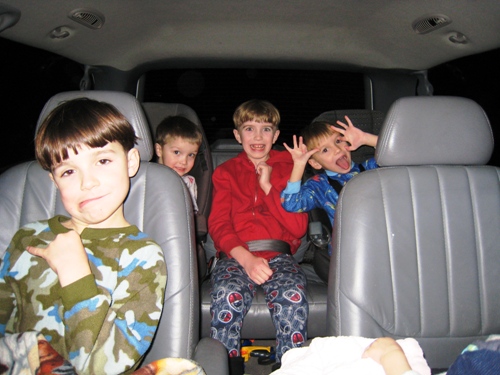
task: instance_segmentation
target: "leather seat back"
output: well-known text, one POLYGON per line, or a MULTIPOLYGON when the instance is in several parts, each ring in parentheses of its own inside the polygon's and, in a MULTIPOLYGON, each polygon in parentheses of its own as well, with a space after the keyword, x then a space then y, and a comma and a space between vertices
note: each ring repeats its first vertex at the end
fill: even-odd
POLYGON ((431 368, 447 368, 470 342, 500 331, 500 181, 500 168, 486 165, 493 150, 492 131, 484 111, 472 100, 454 97, 412 97, 399 99, 390 108, 380 134, 375 156, 381 168, 361 173, 346 184, 338 201, 333 234, 333 252, 330 265, 328 307, 328 335, 352 335, 368 337, 390 336, 395 338, 414 337, 419 341, 431 368))
MULTIPOLYGON (((156 163, 150 163, 153 151, 151 138, 146 118, 138 101, 129 94, 118 92, 96 91, 77 91, 58 94, 49 100, 40 116, 39 124, 53 108, 62 101, 80 97, 87 97, 112 104, 122 112, 132 125, 140 138, 138 146, 141 156, 141 164, 137 175, 132 178, 130 191, 124 206, 126 218, 157 241, 164 251, 167 266, 168 278, 163 311, 153 343, 144 361, 146 363, 165 357, 193 358, 194 352, 199 340, 199 292, 193 216, 190 196, 184 183, 174 171, 156 163)), ((0 234, 0 249, 5 250, 14 234, 20 226, 37 220, 49 218, 57 214, 68 215, 61 202, 59 193, 47 174, 35 160, 15 166, 0 175, 0 220, 2 224, 2 230, 0 234)))

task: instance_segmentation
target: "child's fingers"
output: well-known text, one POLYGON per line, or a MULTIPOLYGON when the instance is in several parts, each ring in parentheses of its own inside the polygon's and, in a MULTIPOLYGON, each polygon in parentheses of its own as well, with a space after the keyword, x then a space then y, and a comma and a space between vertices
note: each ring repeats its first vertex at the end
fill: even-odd
POLYGON ((42 257, 43 259, 44 251, 45 249, 35 247, 31 246, 28 246, 26 249, 29 253, 35 256, 42 257))
POLYGON ((320 150, 316 148, 315 148, 311 150, 306 153, 307 157, 308 158, 309 158, 314 154, 320 150))
POLYGON ((346 120, 349 126, 353 126, 353 125, 349 117, 347 116, 345 116, 345 120, 346 120))
POLYGON ((293 150, 284 142, 283 144, 286 150, 290 152, 293 150))
POLYGON ((347 130, 348 130, 348 126, 345 124, 340 122, 336 122, 340 125, 345 127, 341 128, 343 127, 338 127, 331 125, 331 129, 336 132, 341 133, 339 134, 344 135, 347 130))

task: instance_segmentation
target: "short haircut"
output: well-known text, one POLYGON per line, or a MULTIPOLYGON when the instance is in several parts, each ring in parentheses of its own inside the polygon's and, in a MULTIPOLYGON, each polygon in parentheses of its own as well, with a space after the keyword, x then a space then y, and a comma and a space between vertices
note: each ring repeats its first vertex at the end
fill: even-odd
POLYGON ((198 147, 201 145, 203 136, 201 131, 198 126, 188 119, 182 116, 169 116, 160 122, 156 130, 155 142, 161 145, 163 145, 176 138, 180 138, 197 145, 198 147))
POLYGON ((68 150, 72 150, 76 155, 80 146, 85 145, 91 148, 101 148, 112 142, 120 142, 126 153, 135 147, 138 139, 132 126, 127 120, 124 115, 111 104, 86 98, 78 98, 63 102, 51 111, 40 126, 35 138, 35 155, 42 168, 49 171, 69 157, 68 150))
POLYGON ((272 124, 278 129, 280 121, 280 116, 279 112, 275 106, 269 102, 264 100, 252 99, 241 104, 235 111, 233 116, 233 120, 234 124, 237 129, 244 123, 248 121, 266 122, 272 124))
POLYGON ((314 121, 303 129, 302 128, 301 135, 305 144, 309 150, 316 148, 322 139, 327 138, 336 133, 335 129, 332 129, 332 125, 326 122, 322 121, 314 121))

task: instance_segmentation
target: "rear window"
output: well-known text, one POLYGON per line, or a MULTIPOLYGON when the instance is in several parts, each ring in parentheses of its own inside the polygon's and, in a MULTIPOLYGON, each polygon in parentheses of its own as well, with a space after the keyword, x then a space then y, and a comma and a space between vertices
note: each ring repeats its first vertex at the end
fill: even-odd
POLYGON ((281 114, 280 135, 277 144, 290 143, 293 135, 297 133, 320 113, 335 109, 364 109, 364 83, 362 74, 331 71, 255 69, 199 69, 179 70, 178 69, 151 71, 145 75, 144 102, 162 102, 186 104, 194 109, 201 121, 210 144, 220 138, 233 138, 232 131, 233 127, 232 116, 237 106, 250 99, 262 99, 270 101, 277 107, 281 114))

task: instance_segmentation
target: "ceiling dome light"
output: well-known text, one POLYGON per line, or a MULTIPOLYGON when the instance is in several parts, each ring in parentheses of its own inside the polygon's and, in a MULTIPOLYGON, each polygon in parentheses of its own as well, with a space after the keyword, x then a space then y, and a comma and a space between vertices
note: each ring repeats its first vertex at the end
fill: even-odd
POLYGON ((68 27, 64 26, 60 26, 52 30, 49 34, 50 38, 53 39, 64 39, 70 36, 70 30, 68 27))
POLYGON ((459 32, 454 32, 449 37, 449 39, 452 43, 457 44, 464 44, 468 43, 468 38, 463 34, 459 32))

